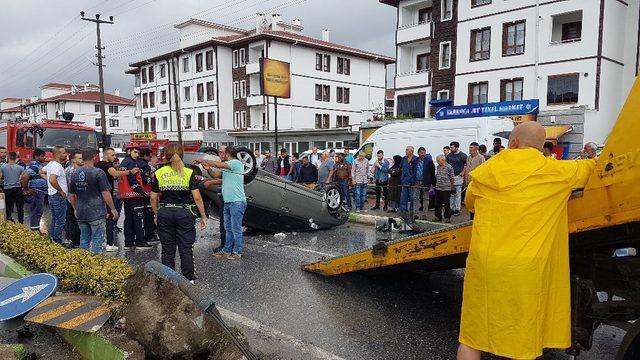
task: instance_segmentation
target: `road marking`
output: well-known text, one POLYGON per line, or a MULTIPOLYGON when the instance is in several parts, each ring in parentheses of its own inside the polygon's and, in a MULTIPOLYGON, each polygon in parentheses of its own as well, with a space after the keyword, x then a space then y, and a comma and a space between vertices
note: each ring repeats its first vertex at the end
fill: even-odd
POLYGON ((287 341, 291 343, 296 348, 300 350, 304 353, 312 356, 317 359, 326 360, 346 360, 346 359, 313 345, 303 341, 269 326, 265 325, 229 310, 216 306, 221 315, 227 319, 233 321, 253 330, 271 337, 287 341))
POLYGON ((84 305, 83 301, 73 301, 53 309, 49 311, 38 315, 30 319, 29 321, 41 323, 42 322, 46 322, 57 317, 74 310, 84 305))
POLYGON ((279 247, 284 247, 300 251, 314 254, 327 257, 335 257, 336 255, 321 252, 309 249, 284 244, 261 239, 254 239, 260 241, 279 247))
POLYGON ((102 305, 86 313, 81 314, 73 318, 62 323, 57 325, 57 327, 69 329, 73 329, 96 318, 106 314, 110 309, 106 306, 102 305))

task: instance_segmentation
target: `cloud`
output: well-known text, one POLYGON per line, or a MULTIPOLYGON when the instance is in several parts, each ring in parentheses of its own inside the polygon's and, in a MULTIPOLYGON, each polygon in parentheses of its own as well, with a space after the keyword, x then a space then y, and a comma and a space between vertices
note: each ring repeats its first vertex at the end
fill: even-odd
POLYGON ((6 97, 39 95, 39 86, 51 81, 70 83, 97 82, 97 68, 90 63, 95 60, 95 24, 80 20, 79 12, 84 9, 87 17, 93 17, 96 12, 107 18, 110 14, 115 16, 115 24, 101 26, 105 60, 105 90, 111 92, 117 88, 125 96, 132 96, 133 77, 124 73, 129 63, 177 48, 178 34, 172 25, 191 17, 249 29, 255 25, 255 12, 280 13, 284 19, 301 18, 305 29, 303 34, 319 38, 323 28, 331 29, 331 41, 394 57, 395 8, 370 0, 239 0, 231 2, 219 0, 205 2, 194 0, 100 0, 86 1, 58 0, 54 1, 34 0, 3 4, 3 30, 0 34, 0 53, 11 55, 0 57, 0 98, 6 97))

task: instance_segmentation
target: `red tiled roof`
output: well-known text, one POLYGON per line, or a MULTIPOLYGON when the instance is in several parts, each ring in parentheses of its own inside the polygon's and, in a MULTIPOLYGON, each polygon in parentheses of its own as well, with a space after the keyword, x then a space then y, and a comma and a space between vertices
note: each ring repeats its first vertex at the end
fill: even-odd
POLYGON ((1 113, 12 112, 17 112, 21 111, 21 106, 16 106, 9 108, 0 110, 1 113))
POLYGON ((5 102, 21 102, 24 100, 21 98, 14 98, 9 97, 5 98, 0 100, 0 101, 5 102))
MULTIPOLYGON (((67 93, 39 100, 33 103, 35 104, 48 102, 67 101, 87 102, 91 102, 98 103, 100 100, 100 93, 97 91, 84 91, 73 94, 71 93, 67 93)), ((118 96, 111 94, 105 93, 105 104, 113 104, 132 105, 135 103, 135 99, 130 99, 118 96)))
MULTIPOLYGON (((54 83, 48 83, 44 85, 41 86, 41 88, 52 88, 71 91, 72 87, 74 86, 78 88, 84 88, 84 84, 80 85, 76 85, 60 83, 54 83)), ((88 84, 89 87, 98 87, 97 85, 93 84, 88 84)))
MULTIPOLYGON (((182 49, 173 51, 129 64, 132 67, 141 67, 148 63, 148 61, 157 61, 180 55, 182 50, 189 51, 198 50, 216 44, 233 47, 234 46, 243 44, 247 42, 256 41, 265 38, 269 38, 282 41, 293 42, 298 42, 299 44, 331 51, 378 60, 388 64, 395 63, 395 58, 370 52, 346 46, 331 42, 327 42, 307 36, 284 31, 276 31, 268 30, 258 34, 253 31, 248 32, 248 35, 234 35, 210 38, 212 39, 182 49)), ((126 72, 131 74, 131 71, 126 72)))

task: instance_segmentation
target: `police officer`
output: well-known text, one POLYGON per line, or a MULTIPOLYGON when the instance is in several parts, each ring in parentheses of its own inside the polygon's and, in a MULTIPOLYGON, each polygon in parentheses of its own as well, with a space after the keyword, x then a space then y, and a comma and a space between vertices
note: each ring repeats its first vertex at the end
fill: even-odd
POLYGON ((151 205, 154 213, 154 217, 161 245, 161 256, 162 264, 171 268, 175 269, 175 255, 177 246, 180 257, 181 272, 187 279, 193 283, 195 279, 193 253, 193 245, 196 239, 195 219, 199 216, 200 229, 206 228, 207 220, 202 199, 195 176, 195 172, 191 169, 186 167, 183 162, 183 148, 175 144, 169 144, 165 149, 164 156, 167 164, 155 172, 155 177, 152 183, 151 192, 151 205))

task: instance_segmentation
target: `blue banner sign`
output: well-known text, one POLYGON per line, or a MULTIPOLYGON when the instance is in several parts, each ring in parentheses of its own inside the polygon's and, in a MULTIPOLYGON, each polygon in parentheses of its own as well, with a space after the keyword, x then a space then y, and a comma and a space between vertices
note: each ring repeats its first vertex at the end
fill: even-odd
POLYGON ((436 112, 436 120, 480 117, 537 114, 539 110, 539 99, 532 100, 514 101, 506 102, 488 103, 446 107, 438 108, 436 112))

